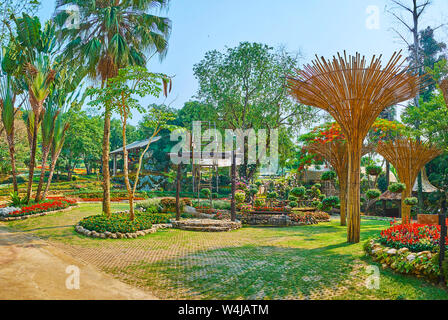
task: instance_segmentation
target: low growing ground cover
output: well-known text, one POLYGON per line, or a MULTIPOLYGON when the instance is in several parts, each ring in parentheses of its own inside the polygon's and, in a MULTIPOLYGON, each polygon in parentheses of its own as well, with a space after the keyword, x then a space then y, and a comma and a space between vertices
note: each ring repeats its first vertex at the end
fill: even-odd
MULTIPOLYGON (((173 299, 187 298, 192 299, 362 299, 448 299, 448 293, 442 288, 422 279, 396 273, 389 269, 381 270, 381 264, 374 261, 363 252, 363 243, 369 238, 376 237, 389 226, 388 222, 372 220, 362 220, 361 232, 362 243, 349 245, 346 241, 346 228, 340 226, 337 220, 316 225, 282 228, 245 227, 239 230, 218 234, 186 231, 174 229, 164 230, 135 239, 93 239, 74 232, 74 225, 83 218, 100 212, 101 204, 85 203, 71 211, 56 213, 39 218, 9 222, 5 225, 24 232, 37 235, 64 249, 68 253, 90 263, 124 281, 149 291, 160 298, 173 299), (366 268, 372 265, 378 266, 380 270, 380 289, 370 289, 365 286, 370 274, 366 268)), ((112 204, 112 211, 127 209, 128 204, 112 204)))

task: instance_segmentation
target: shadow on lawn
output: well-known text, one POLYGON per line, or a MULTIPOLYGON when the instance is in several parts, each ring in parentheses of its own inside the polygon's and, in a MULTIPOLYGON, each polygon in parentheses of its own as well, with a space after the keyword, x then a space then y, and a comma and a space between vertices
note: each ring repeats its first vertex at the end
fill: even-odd
POLYGON ((246 245, 238 247, 229 247, 199 252, 175 259, 171 259, 156 263, 138 263, 121 271, 138 278, 146 286, 162 289, 158 296, 164 298, 239 299, 309 299, 313 294, 322 294, 323 289, 330 288, 341 284, 345 280, 352 278, 351 273, 353 269, 353 259, 352 255, 335 254, 322 250, 269 246, 246 245), (163 277, 169 281, 162 281, 163 277))

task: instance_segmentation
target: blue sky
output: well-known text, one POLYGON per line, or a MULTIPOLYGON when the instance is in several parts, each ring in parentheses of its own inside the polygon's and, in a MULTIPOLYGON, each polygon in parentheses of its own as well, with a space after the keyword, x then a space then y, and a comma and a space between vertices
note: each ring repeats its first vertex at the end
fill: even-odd
MULTIPOLYGON (((168 54, 162 62, 155 58, 148 64, 150 71, 161 72, 174 76, 173 90, 166 102, 179 109, 196 94, 197 82, 193 74, 193 65, 201 60, 207 51, 216 49, 220 50, 237 45, 242 41, 261 42, 276 47, 282 45, 289 51, 302 53, 301 64, 310 62, 316 55, 330 57, 340 51, 345 50, 349 53, 359 52, 369 57, 375 54, 383 54, 387 59, 394 51, 406 48, 389 28, 394 27, 403 30, 385 10, 392 5, 390 0, 269 0, 172 0, 169 10, 160 13, 171 18, 173 25, 168 54), (366 11, 369 6, 379 7, 379 29, 370 29, 366 27, 366 20, 370 17, 366 11)), ((439 25, 448 18, 448 0, 433 0, 433 4, 428 10, 422 21, 422 27, 439 25)), ((41 18, 46 19, 50 18, 54 9, 54 0, 43 0, 43 5, 40 11, 41 18)), ((448 32, 442 28, 436 33, 440 40, 448 41, 448 32)), ((164 101, 147 98, 143 104, 164 101)), ((141 117, 136 115, 131 122, 135 124, 141 117)))

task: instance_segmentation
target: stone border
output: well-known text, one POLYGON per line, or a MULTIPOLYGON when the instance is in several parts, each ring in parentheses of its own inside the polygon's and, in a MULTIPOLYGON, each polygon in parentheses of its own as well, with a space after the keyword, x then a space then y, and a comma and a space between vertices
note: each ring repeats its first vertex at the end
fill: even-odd
POLYGON ((149 234, 157 232, 159 229, 163 229, 172 228, 172 224, 155 224, 149 229, 137 231, 133 233, 119 233, 121 232, 114 233, 107 231, 103 233, 100 233, 96 231, 92 231, 85 228, 81 226, 79 222, 75 227, 75 231, 78 233, 88 237, 106 239, 106 238, 115 239, 123 239, 128 238, 128 239, 140 237, 149 234))
POLYGON ((424 277, 432 280, 438 276, 430 267, 429 261, 433 259, 436 254, 430 251, 411 252, 408 248, 394 249, 396 248, 387 247, 378 242, 373 239, 369 239, 365 245, 364 249, 365 253, 375 261, 381 263, 383 269, 389 268, 399 273, 406 274, 411 274, 418 277, 424 277), (405 265, 409 266, 406 271, 401 268, 405 265))
POLYGON ((56 213, 60 212, 69 211, 75 208, 78 208, 79 206, 80 205, 76 205, 74 206, 70 206, 67 208, 59 210, 55 210, 49 211, 33 214, 26 215, 22 216, 12 217, 0 217, 0 221, 5 222, 21 220, 23 220, 34 217, 44 216, 48 214, 56 213))
POLYGON ((186 219, 181 221, 172 220, 172 224, 173 228, 187 231, 208 232, 226 232, 236 230, 242 228, 242 223, 239 221, 222 220, 208 219, 186 219))

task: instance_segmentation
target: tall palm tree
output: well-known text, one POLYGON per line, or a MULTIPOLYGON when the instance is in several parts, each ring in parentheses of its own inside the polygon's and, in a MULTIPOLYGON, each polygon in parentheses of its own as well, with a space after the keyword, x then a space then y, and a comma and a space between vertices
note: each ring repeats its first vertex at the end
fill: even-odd
POLYGON ((11 164, 13 185, 14 192, 18 193, 17 176, 15 164, 15 158, 14 129, 15 107, 14 109, 15 95, 12 86, 12 80, 10 75, 1 77, 0 90, 0 102, 1 118, 6 136, 9 148, 9 152, 11 160, 11 164))
POLYGON ((83 102, 85 95, 78 101, 82 87, 81 82, 85 76, 85 71, 82 67, 76 66, 65 61, 61 61, 59 65, 62 65, 54 82, 54 89, 48 101, 45 115, 42 124, 42 169, 39 183, 36 194, 36 202, 45 198, 49 188, 57 161, 63 146, 65 138, 65 133, 69 126, 64 117, 65 111, 74 106, 80 106, 83 102), (48 180, 42 197, 40 197, 43 185, 46 159, 51 150, 51 162, 48 180))
POLYGON ((57 105, 54 101, 51 96, 50 96, 45 105, 45 109, 43 113, 41 124, 41 146, 42 150, 41 163, 41 168, 40 177, 35 197, 35 202, 37 203, 42 200, 41 194, 46 170, 46 166, 49 154, 52 146, 55 124, 57 117, 60 111, 57 105))
POLYGON ((28 95, 30 108, 27 113, 28 135, 30 147, 29 178, 27 190, 27 199, 30 200, 34 175, 38 129, 45 112, 44 107, 44 103, 51 91, 53 82, 56 74, 55 56, 56 50, 55 25, 48 21, 42 29, 39 17, 32 17, 24 13, 21 17, 11 16, 16 25, 15 32, 11 32, 11 40, 9 46, 13 48, 2 62, 2 67, 6 72, 20 75, 23 89, 28 95))
POLYGON ((44 103, 51 91, 56 72, 51 65, 50 61, 46 55, 42 54, 38 54, 35 63, 27 63, 26 68, 30 104, 33 114, 34 123, 33 123, 30 149, 31 147, 29 170, 29 178, 27 190, 27 199, 29 200, 31 196, 33 178, 34 176, 35 162, 37 146, 38 127, 45 115, 44 103))
MULTIPOLYGON (((54 21, 61 27, 60 34, 61 41, 67 42, 65 53, 67 58, 76 60, 85 66, 91 78, 100 80, 103 88, 107 83, 108 79, 115 77, 119 69, 132 65, 145 66, 147 59, 146 54, 157 53, 162 58, 166 55, 168 45, 167 41, 171 28, 171 21, 167 18, 157 16, 149 13, 151 9, 166 8, 170 0, 57 0, 54 21), (66 27, 66 22, 71 14, 63 10, 69 5, 79 7, 79 26, 66 27)), ((110 217, 110 174, 109 170, 110 134, 110 123, 112 112, 112 106, 105 106, 102 162, 103 184, 103 212, 110 217)))

